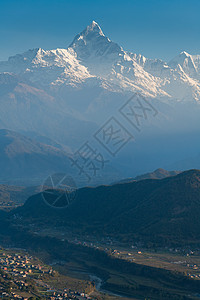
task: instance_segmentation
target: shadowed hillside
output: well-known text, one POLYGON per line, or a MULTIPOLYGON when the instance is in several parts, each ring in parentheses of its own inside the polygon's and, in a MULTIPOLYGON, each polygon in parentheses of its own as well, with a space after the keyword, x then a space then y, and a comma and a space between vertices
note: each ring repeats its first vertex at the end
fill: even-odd
POLYGON ((18 179, 25 182, 29 178, 45 178, 49 173, 57 171, 66 170, 69 165, 69 159, 67 153, 55 147, 40 143, 32 139, 10 130, 0 129, 0 163, 1 167, 0 176, 1 181, 6 182, 10 180, 17 180, 18 179))
POLYGON ((45 225, 54 226, 62 226, 75 232, 80 231, 84 233, 102 235, 109 235, 128 240, 137 239, 153 243, 154 242, 164 244, 173 243, 188 244, 200 241, 200 171, 196 170, 191 170, 178 175, 160 180, 150 179, 123 184, 118 184, 111 186, 100 186, 96 188, 82 188, 77 191, 76 199, 67 208, 59 210, 47 206, 44 202, 40 194, 34 196, 28 199, 24 206, 14 211, 26 223, 33 222, 41 226, 45 225))

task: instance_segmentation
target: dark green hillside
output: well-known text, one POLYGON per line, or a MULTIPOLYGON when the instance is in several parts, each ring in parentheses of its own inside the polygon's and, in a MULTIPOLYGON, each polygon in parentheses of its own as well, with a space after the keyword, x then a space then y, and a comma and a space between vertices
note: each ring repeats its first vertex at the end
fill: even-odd
POLYGON ((111 235, 119 238, 136 239, 154 242, 165 243, 174 243, 188 244, 200 241, 200 171, 196 170, 191 170, 175 176, 160 180, 154 180, 150 179, 137 182, 133 182, 125 184, 119 184, 111 186, 102 186, 95 188, 85 188, 79 189, 75 200, 69 207, 62 209, 57 209, 49 207, 44 203, 40 194, 34 196, 28 199, 24 206, 13 212, 18 215, 24 224, 33 222, 42 226, 63 226, 67 229, 80 231, 86 233, 95 233, 101 235, 111 235))

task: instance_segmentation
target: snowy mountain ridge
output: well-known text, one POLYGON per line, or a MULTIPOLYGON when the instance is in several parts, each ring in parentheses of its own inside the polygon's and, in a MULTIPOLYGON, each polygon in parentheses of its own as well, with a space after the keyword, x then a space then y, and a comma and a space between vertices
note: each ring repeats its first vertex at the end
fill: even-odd
MULTIPOLYGON (((126 51, 120 46, 107 37, 97 23, 93 21, 89 26, 74 38, 71 44, 64 49, 45 50, 41 48, 36 48, 11 57, 6 61, 0 63, 0 129, 15 131, 34 140, 40 139, 49 145, 58 145, 71 155, 77 151, 86 141, 90 141, 99 152, 104 150, 94 137, 99 128, 108 120, 117 118, 120 124, 134 136, 134 140, 127 145, 113 164, 123 177, 129 177, 149 170, 172 165, 178 161, 187 161, 187 157, 195 157, 195 163, 190 164, 190 168, 197 168, 196 160, 199 156, 199 133, 200 123, 199 119, 200 107, 200 55, 191 55, 186 52, 182 52, 168 63, 158 59, 149 59, 142 55, 126 51), (138 121, 141 126, 141 133, 137 132, 134 125, 121 113, 120 109, 129 102, 130 98, 135 92, 142 94, 152 107, 159 113, 155 115, 150 111, 147 117, 141 107, 135 104, 134 111, 140 120, 134 120, 134 116, 128 111, 131 107, 127 106, 127 116, 133 116, 133 121, 138 121)), ((105 157, 109 159, 109 153, 104 151, 105 157)), ((115 170, 110 166, 111 174, 115 174, 115 170)))
POLYGON ((5 62, 0 62, 0 72, 11 72, 29 80, 40 87, 45 88, 59 89, 59 87, 82 88, 98 87, 115 92, 139 92, 147 97, 183 100, 193 100, 198 101, 200 98, 200 55, 192 56, 185 52, 182 52, 168 63, 158 59, 149 59, 141 55, 126 52, 123 48, 106 37, 98 24, 94 20, 86 29, 76 36, 70 46, 66 49, 44 50, 40 48, 29 50, 22 54, 18 54, 10 58, 5 62))

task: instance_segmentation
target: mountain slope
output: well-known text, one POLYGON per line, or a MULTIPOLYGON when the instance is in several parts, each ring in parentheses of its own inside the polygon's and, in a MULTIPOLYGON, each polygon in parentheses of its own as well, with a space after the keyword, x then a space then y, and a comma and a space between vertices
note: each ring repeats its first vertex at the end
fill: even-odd
POLYGON ((16 210, 20 221, 21 217, 24 223, 28 224, 30 220, 36 224, 49 224, 49 226, 63 227, 74 232, 80 231, 87 234, 108 235, 118 239, 125 239, 129 241, 138 240, 148 243, 153 243, 168 244, 175 243, 183 245, 197 243, 200 239, 200 171, 196 170, 191 170, 172 177, 159 180, 151 179, 123 184, 118 184, 111 186, 102 186, 95 188, 87 188, 79 189, 75 200, 67 209, 59 210, 46 206, 42 199, 40 194, 28 199, 24 206, 16 210))
POLYGON ((0 113, 0 128, 7 128, 11 130, 22 132, 33 131, 41 135, 45 136, 64 144, 68 146, 70 141, 71 146, 79 145, 80 139, 80 127, 83 141, 97 126, 93 123, 85 120, 76 113, 65 104, 64 107, 61 100, 52 95, 40 88, 34 87, 31 82, 21 78, 21 76, 8 73, 0 73, 0 104, 1 108, 0 113))
POLYGON ((39 143, 31 139, 12 131, 6 130, 0 130, 0 162, 1 166, 0 177, 1 181, 7 182, 14 180, 23 180, 29 182, 36 179, 40 181, 46 178, 43 176, 47 176, 51 173, 57 171, 65 171, 69 166, 69 158, 66 153, 54 147, 39 143))
POLYGON ((28 198, 34 194, 35 194, 40 191, 39 190, 37 187, 28 187, 28 188, 20 186, 14 186, 4 185, 0 185, 0 209, 3 210, 9 210, 13 209, 18 206, 23 204, 27 199, 28 198))
POLYGON ((159 87, 159 82, 156 82, 152 76, 143 70, 143 68, 134 60, 118 45, 105 36, 100 27, 94 20, 84 31, 77 35, 68 49, 75 53, 75 54, 82 64, 88 68, 92 74, 105 80, 109 83, 109 86, 113 86, 116 91, 124 90, 137 91, 151 96, 160 95, 166 95, 159 87))
POLYGON ((117 183, 127 183, 129 182, 142 180, 149 179, 165 179, 163 178, 174 176, 182 172, 178 171, 168 171, 161 168, 160 168, 152 172, 137 176, 134 178, 130 178, 124 179, 117 183))
POLYGON ((75 83, 79 83, 87 78, 91 77, 86 68, 80 65, 76 58, 67 49, 63 49, 49 50, 46 51, 40 48, 30 50, 22 54, 10 57, 8 61, 0 64, 0 71, 7 72, 12 72, 21 75, 26 75, 26 78, 35 84, 43 86, 50 85, 58 85, 58 86, 64 82, 68 84, 73 86, 75 83))

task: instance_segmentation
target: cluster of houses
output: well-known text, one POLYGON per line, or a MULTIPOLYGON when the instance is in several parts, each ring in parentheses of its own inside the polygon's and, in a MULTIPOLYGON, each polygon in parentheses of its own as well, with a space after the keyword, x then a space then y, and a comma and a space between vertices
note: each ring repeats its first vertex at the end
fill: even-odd
POLYGON ((17 291, 15 288, 13 291, 12 285, 9 290, 9 292, 4 286, 0 286, 0 297, 4 299, 13 299, 28 300, 28 298, 23 296, 19 295, 18 291, 22 291, 25 287, 25 289, 28 288, 28 283, 20 279, 17 279, 13 277, 12 278, 8 278, 8 273, 4 273, 0 275, 5 279, 7 279, 7 283, 9 280, 9 283, 14 284, 17 286, 17 291))
POLYGON ((11 293, 3 292, 1 293, 0 291, 0 297, 4 299, 9 299, 14 300, 14 299, 18 300, 16 299, 21 300, 27 300, 30 298, 24 297, 23 297, 19 295, 15 292, 9 292, 11 293))
POLYGON ((92 298, 88 295, 84 293, 77 292, 66 290, 62 291, 64 292, 54 292, 52 296, 49 297, 49 300, 66 300, 66 299, 70 300, 74 299, 72 300, 81 300, 88 299, 92 300, 92 298))
MULTIPOLYGON (((40 299, 52 300, 76 300, 93 299, 87 295, 88 294, 75 292, 73 293, 59 292, 55 292, 51 295, 53 296, 44 296, 42 299, 40 296, 39 300, 40 299)), ((28 297, 24 297, 19 295, 15 292, 9 292, 11 293, 5 292, 1 292, 0 290, 0 297, 4 299, 17 300, 27 300, 31 298, 33 296, 28 297)), ((36 296, 36 299, 39 299, 38 298, 36 296)))
POLYGON ((200 272, 199 274, 200 269, 198 265, 194 264, 187 264, 187 268, 188 267, 196 272, 192 274, 191 273, 187 273, 187 277, 188 276, 193 279, 200 279, 200 272))
MULTIPOLYGON (((3 287, 0 287, 0 298, 7 299, 14 299, 27 300, 34 295, 32 295, 28 298, 23 296, 21 292, 30 292, 29 284, 30 284, 28 279, 34 280, 36 286, 38 286, 38 278, 40 282, 44 274, 53 275, 55 271, 48 267, 34 262, 33 256, 24 255, 20 254, 12 254, 0 251, 0 269, 4 271, 0 276, 4 277, 4 279, 8 279, 8 275, 10 275, 9 282, 18 288, 16 289, 10 289, 8 293, 3 287)), ((68 289, 60 290, 51 289, 47 284, 43 284, 43 292, 44 298, 39 297, 40 299, 59 300, 70 299, 81 300, 88 299, 92 299, 89 295, 68 289)), ((36 299, 38 295, 38 292, 35 292, 36 299)))
POLYGON ((19 276, 25 278, 30 275, 35 274, 43 274, 47 273, 50 274, 53 272, 52 269, 45 269, 38 264, 32 264, 32 256, 22 255, 16 254, 10 255, 12 254, 6 254, 5 252, 1 252, 3 253, 0 253, 0 267, 1 269, 10 273, 15 276, 19 276))

